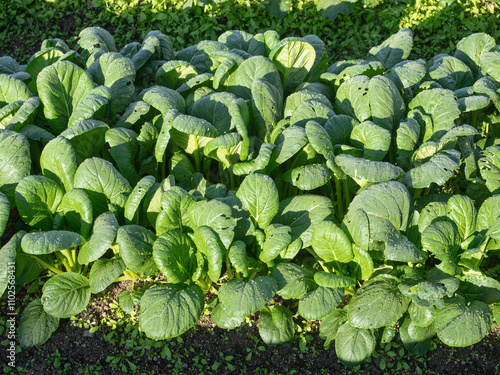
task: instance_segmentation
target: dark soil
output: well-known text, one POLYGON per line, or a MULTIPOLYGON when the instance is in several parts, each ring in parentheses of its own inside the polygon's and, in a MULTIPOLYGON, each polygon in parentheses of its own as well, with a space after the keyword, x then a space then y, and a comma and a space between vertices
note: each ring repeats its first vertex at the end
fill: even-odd
MULTIPOLYGON (((59 328, 44 345, 17 353, 16 360, 17 372, 36 375, 53 374, 140 374, 377 374, 400 374, 404 375, 429 374, 500 374, 500 335, 498 326, 480 343, 464 348, 449 348, 435 339, 437 348, 423 356, 416 357, 402 350, 402 345, 395 340, 391 348, 377 348, 377 354, 358 368, 348 368, 338 362, 333 347, 328 350, 323 349, 324 340, 319 338, 317 324, 310 323, 310 331, 303 335, 311 340, 301 351, 298 339, 289 346, 266 347, 259 339, 256 317, 249 323, 237 329, 229 331, 215 327, 209 316, 203 316, 197 325, 177 339, 165 342, 159 347, 151 347, 154 342, 137 332, 136 326, 118 326, 115 330, 103 324, 103 329, 91 335, 87 329, 77 327, 68 319, 61 320, 59 328), (385 370, 380 370, 382 357, 386 364, 385 370), (134 365, 138 367, 135 372, 129 368, 134 365), (246 358, 252 351, 252 358, 246 358), (128 364, 127 359, 133 364, 128 364)), ((94 296, 87 310, 78 316, 81 320, 94 325, 107 319, 120 320, 119 308, 111 309, 109 304, 118 299, 118 295, 122 290, 131 288, 129 281, 110 286, 104 295, 94 296)), ((27 305, 26 286, 18 295, 20 304, 27 305)), ((0 350, 0 364, 7 364, 5 345, 0 350)), ((299 318, 295 322, 303 327, 308 325, 299 318)), ((7 339, 3 333, 0 341, 7 339)), ((29 300, 35 298, 29 294, 29 300)), ((5 317, 5 310, 0 314, 5 317)))

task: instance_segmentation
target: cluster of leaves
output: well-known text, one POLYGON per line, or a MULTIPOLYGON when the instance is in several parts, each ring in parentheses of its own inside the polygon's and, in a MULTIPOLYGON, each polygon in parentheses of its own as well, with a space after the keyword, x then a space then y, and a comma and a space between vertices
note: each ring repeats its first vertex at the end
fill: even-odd
POLYGON ((42 345, 58 327, 59 321, 84 311, 92 293, 100 293, 115 281, 148 279, 146 288, 122 292, 118 302, 128 312, 140 303, 139 326, 150 339, 175 338, 196 324, 205 308, 204 293, 211 292, 217 296, 209 305, 215 325, 229 329, 241 325, 247 316, 260 311, 259 331, 266 344, 288 343, 295 338, 293 316, 288 308, 271 302, 275 295, 298 302, 298 315, 309 320, 321 320, 321 334, 328 345, 334 340, 338 359, 351 366, 368 359, 378 339, 388 343, 398 332, 408 351, 426 353, 435 334, 450 346, 468 346, 485 337, 499 311, 500 286, 488 261, 500 247, 500 50, 494 39, 485 33, 473 34, 459 42, 454 55, 439 54, 428 61, 408 59, 413 43, 411 30, 403 29, 372 49, 364 59, 339 61, 329 66, 324 42, 314 35, 281 39, 275 30, 256 35, 231 30, 218 37, 174 52, 170 38, 157 30, 149 33, 142 43, 132 42, 118 51, 113 37, 105 29, 90 27, 79 33, 79 53, 59 39, 47 39, 26 66, 7 56, 0 58, 0 230, 4 231, 11 209, 17 208, 24 227, 0 249, 0 293, 8 286, 8 263, 16 263, 16 284, 20 286, 47 275, 41 297, 24 308, 17 334, 24 347, 42 345), (468 189, 451 185, 454 176, 461 176, 468 189), (352 296, 347 306, 339 307, 345 296, 352 296), (161 272, 165 280, 153 278, 161 272))

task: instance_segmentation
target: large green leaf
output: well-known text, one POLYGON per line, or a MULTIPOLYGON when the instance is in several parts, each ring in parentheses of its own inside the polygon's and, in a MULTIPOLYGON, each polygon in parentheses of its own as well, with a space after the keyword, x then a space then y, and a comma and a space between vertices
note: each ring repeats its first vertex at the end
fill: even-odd
POLYGON ((57 209, 58 213, 62 213, 69 228, 73 231, 81 234, 86 239, 90 236, 92 228, 93 218, 92 202, 85 191, 81 189, 72 189, 66 193, 57 209))
POLYGON ((64 191, 58 183, 44 176, 32 175, 25 178, 17 185, 15 194, 16 200, 16 205, 20 215, 24 222, 41 230, 49 230, 53 229, 54 219, 53 215, 56 211, 63 198, 64 191))
POLYGON ((459 234, 462 239, 466 239, 475 232, 476 228, 476 223, 477 211, 471 198, 463 195, 453 195, 448 201, 448 216, 454 221, 457 226, 459 234))
POLYGON ((183 97, 176 91, 162 86, 154 86, 144 90, 139 96, 136 100, 141 100, 149 104, 153 107, 160 111, 163 115, 167 114, 170 110, 175 109, 183 113, 185 109, 185 105, 183 97))
POLYGON ((480 59, 482 54, 492 51, 496 44, 494 38, 485 33, 475 33, 461 39, 457 44, 457 47, 454 56, 462 61, 469 66, 476 77, 480 70, 480 59))
POLYGON ((381 62, 386 69, 390 69, 395 65, 403 60, 407 59, 411 51, 413 44, 413 38, 412 31, 406 28, 402 28, 397 33, 392 35, 382 43, 379 45, 370 49, 369 54, 369 58, 373 58, 381 62))
POLYGON ((219 291, 219 300, 222 308, 226 311, 228 315, 236 317, 244 317, 258 311, 268 302, 273 298, 277 290, 277 284, 274 278, 267 276, 261 276, 249 281, 242 281, 233 279, 223 284, 219 291))
POLYGON ((285 307, 276 305, 262 310, 259 319, 259 333, 263 341, 268 345, 285 344, 291 342, 294 338, 294 323, 292 317, 292 313, 285 307))
POLYGON ((153 257, 160 271, 166 276, 168 281, 174 283, 181 283, 186 281, 191 277, 196 265, 196 260, 195 249, 191 240, 183 233, 179 230, 173 230, 163 234, 157 239, 153 245, 153 257))
POLYGON ((217 234, 220 240, 226 249, 228 249, 234 238, 234 231, 236 224, 236 220, 232 216, 232 211, 230 206, 218 200, 213 200, 209 201, 198 201, 190 206, 188 212, 189 220, 193 229, 195 229, 200 226, 206 226, 212 228, 217 234))
POLYGON ((27 100, 32 96, 26 85, 22 81, 5 74, 0 74, 0 107, 3 107, 8 104, 19 101, 23 102, 27 100))
POLYGON ((98 27, 87 27, 80 32, 78 36, 79 38, 78 43, 82 48, 86 50, 90 53, 97 49, 102 49, 107 52, 116 52, 116 48, 114 39, 112 35, 106 30, 102 28, 98 27))
POLYGON ((340 154, 335 157, 335 162, 342 170, 346 174, 356 180, 361 182, 366 181, 375 183, 393 180, 399 178, 403 171, 400 167, 394 165, 388 162, 374 161, 362 158, 358 158, 354 156, 346 154, 340 154))
POLYGON ((25 253, 39 255, 52 253, 56 251, 61 251, 67 249, 75 248, 81 245, 83 241, 82 237, 77 233, 69 231, 60 230, 60 231, 55 230, 51 231, 37 231, 28 233, 22 238, 21 245, 22 248, 25 253))
POLYGON ((290 117, 290 124, 293 126, 297 126, 304 127, 310 121, 314 121, 321 125, 325 125, 329 118, 335 115, 335 114, 330 105, 327 105, 323 103, 313 99, 301 103, 292 114, 290 117))
POLYGON ((370 329, 378 328, 394 324, 406 311, 410 303, 410 299, 402 294, 399 289, 399 280, 393 276, 387 275, 379 275, 364 284, 355 294, 349 303, 347 308, 349 321, 354 327, 370 329))
POLYGON ((252 85, 252 102, 254 113, 255 124, 259 137, 263 139, 267 139, 271 133, 281 117, 283 109, 283 98, 280 90, 263 78, 257 78, 252 85))
POLYGON ((59 318, 54 317, 45 312, 40 299, 36 299, 28 304, 23 311, 19 322, 19 326, 17 330, 18 339, 22 347, 28 349, 35 346, 39 346, 46 342, 57 329, 59 325, 59 318))
POLYGON ((126 268, 125 264, 122 260, 118 258, 119 259, 99 259, 95 261, 90 271, 89 277, 90 289, 91 293, 98 293, 103 291, 110 285, 124 272, 126 268))
POLYGON ((313 232, 315 228, 319 223, 333 215, 333 206, 330 199, 322 196, 314 195, 302 195, 280 201, 279 212, 274 221, 278 222, 291 228, 292 241, 300 237, 304 247, 310 246, 313 232))
POLYGON ((262 78, 266 80, 282 94, 282 85, 279 72, 273 63, 268 59, 262 56, 255 56, 244 61, 230 77, 226 83, 228 92, 232 93, 246 100, 252 100, 252 91, 253 82, 258 78, 262 78))
POLYGON ((363 149, 363 157, 370 160, 378 161, 382 161, 391 146, 391 132, 385 128, 370 121, 366 121, 356 126, 355 126, 351 133, 350 144, 355 147, 363 149))
POLYGON ((350 241, 345 232, 332 222, 328 221, 324 221, 317 225, 313 232, 311 245, 317 255, 326 262, 338 261, 343 263, 347 263, 353 260, 353 255, 350 241))
POLYGON ((182 229, 183 225, 189 225, 188 209, 194 202, 193 197, 183 189, 177 186, 173 186, 162 194, 161 201, 163 209, 159 214, 155 225, 157 234, 161 234, 166 231, 174 229, 182 229))
POLYGON ((90 77, 97 85, 103 85, 108 87, 111 92, 111 111, 114 113, 122 112, 130 103, 131 98, 135 88, 134 84, 135 76, 135 68, 132 61, 118 53, 109 52, 100 56, 87 70, 90 77))
POLYGON ((111 94, 110 90, 105 86, 100 86, 93 89, 75 106, 71 115, 68 121, 67 127, 70 128, 82 121, 92 119, 98 119, 100 120, 105 118, 108 104, 111 94))
POLYGON ((94 87, 93 83, 85 71, 69 61, 60 61, 43 69, 39 74, 37 78, 37 87, 40 98, 44 106, 44 114, 48 121, 49 125, 55 133, 60 133, 67 128, 68 121, 73 111, 94 87))
POLYGON ((30 147, 29 143, 25 136, 8 130, 3 130, 0 134, 0 191, 6 195, 11 203, 12 205, 14 203, 15 189, 19 181, 30 175, 31 166, 30 147))
POLYGON ((68 141, 63 137, 56 137, 43 148, 40 158, 40 164, 42 172, 45 176, 63 185, 66 191, 72 190, 74 177, 77 168, 76 155, 69 141, 68 141))
POLYGON ((87 264, 95 261, 101 257, 111 246, 114 242, 116 238, 119 225, 116 218, 112 212, 105 212, 98 217, 95 221, 92 235, 89 240, 80 249, 78 256, 78 262, 81 264, 87 264))
POLYGON ((194 241, 198 250, 202 252, 206 257, 208 261, 208 275, 213 282, 217 282, 221 275, 223 259, 225 251, 223 246, 220 242, 219 238, 215 231, 211 228, 206 226, 200 226, 195 228, 194 233, 194 241))
POLYGON ((67 318, 77 314, 84 310, 87 306, 90 300, 91 293, 88 279, 82 275, 72 272, 67 272, 54 276, 45 283, 42 290, 43 292, 41 299, 45 313, 57 318, 67 318))
POLYGON ((455 170, 459 168, 460 164, 460 153, 455 150, 446 150, 448 151, 443 151, 431 157, 430 160, 412 169, 406 173, 402 181, 407 186, 416 189, 420 189, 428 187, 433 183, 436 183, 440 187, 454 175, 455 170))
POLYGON ((466 306, 465 301, 461 296, 450 300, 445 307, 437 311, 436 317, 437 335, 446 345, 457 347, 463 347, 475 344, 485 337, 489 332, 494 319, 490 308, 485 303, 478 301, 474 301, 466 306))
POLYGON ((219 302, 213 309, 211 316, 212 320, 218 327, 226 329, 233 329, 239 327, 245 321, 245 317, 233 317, 227 314, 227 313, 221 306, 219 302))
POLYGON ((487 52, 482 54, 480 58, 480 63, 481 69, 492 77, 498 82, 500 82, 500 51, 495 51, 493 52, 487 52))
POLYGON ((323 318, 338 307, 344 296, 344 290, 341 288, 329 288, 321 286, 305 294, 299 301, 298 313, 307 320, 318 320, 323 318))
POLYGON ((444 54, 442 54, 431 59, 428 64, 428 73, 430 78, 440 84, 444 89, 455 90, 470 86, 474 83, 474 78, 471 71, 467 65, 458 59, 444 54))
POLYGON ((483 152, 483 156, 478 161, 478 165, 482 176, 486 182, 486 185, 488 189, 492 194, 496 194, 500 192, 500 147, 496 146, 491 146, 486 148, 483 152))
POLYGON ((91 158, 85 160, 78 168, 75 174, 74 181, 74 186, 85 190, 92 202, 93 206, 93 213, 95 218, 102 213, 108 211, 108 204, 111 203, 120 207, 124 207, 128 196, 132 189, 129 183, 114 167, 110 162, 99 158, 91 158))
POLYGON ((138 150, 137 133, 130 129, 122 128, 112 128, 107 131, 105 137, 106 142, 108 143, 110 147, 109 152, 116 164, 121 174, 133 185, 134 185, 138 182, 140 178, 135 165, 138 155, 138 150))
POLYGON ((456 224, 446 221, 437 221, 432 223, 423 231, 421 240, 423 249, 433 253, 436 258, 441 260, 443 262, 435 267, 453 276, 458 271, 456 262, 459 249, 460 249, 460 239, 456 224))
POLYGON ((430 124, 426 122, 425 130, 423 138, 424 142, 428 140, 437 140, 443 136, 447 131, 452 129, 455 125, 455 120, 459 118, 460 112, 457 102, 452 91, 443 89, 436 88, 434 89, 424 90, 417 94, 408 105, 408 109, 417 109, 424 115, 429 116, 431 120, 430 124))
POLYGON ((136 217, 138 217, 140 210, 141 203, 148 192, 153 186, 156 181, 153 176, 148 175, 142 178, 135 186, 133 190, 130 194, 125 205, 124 210, 124 214, 127 225, 128 224, 132 223, 136 217))
POLYGON ((396 86, 389 78, 382 76, 376 76, 369 81, 368 88, 368 96, 370 104, 372 118, 374 123, 388 130, 394 129, 399 122, 405 115, 405 104, 396 86))
POLYGON ((301 38, 291 37, 283 39, 271 52, 269 56, 280 72, 281 75, 285 93, 289 93, 299 84, 303 81, 311 69, 316 58, 316 52, 313 46, 301 38))
POLYGON ((16 263, 16 255, 21 242, 22 238, 25 233, 24 231, 18 231, 0 250, 0 293, 3 294, 8 287, 10 280, 11 272, 15 271, 16 263))
POLYGON ((277 147, 274 148, 272 156, 276 163, 283 163, 301 150, 308 142, 308 140, 304 128, 297 126, 290 126, 285 129, 276 139, 277 147))
POLYGON ((290 234, 290 227, 279 224, 270 224, 265 228, 265 232, 266 238, 262 247, 262 251, 259 255, 260 260, 267 263, 271 261, 275 258, 291 244, 292 238, 290 234))
POLYGON ((157 237, 149 230, 141 226, 133 225, 127 225, 119 228, 116 237, 116 243, 118 244, 122 258, 128 268, 132 271, 142 273, 148 276, 154 274, 158 271, 153 256, 153 245, 157 237))
POLYGON ((77 157, 77 164, 81 164, 85 159, 100 155, 101 150, 105 144, 105 135, 109 128, 107 124, 101 121, 95 120, 85 120, 78 123, 61 133, 61 136, 65 137, 72 145, 77 157))
POLYGON ((370 79, 366 76, 360 75, 346 80, 339 88, 335 100, 335 110, 337 114, 344 114, 356 119, 361 122, 369 119, 372 115, 368 94, 370 79))
POLYGON ((293 263, 279 263, 272 271, 273 278, 277 281, 278 289, 277 294, 286 299, 300 299, 309 291, 313 275, 309 270, 293 263))
POLYGON ((249 211, 252 216, 256 221, 260 228, 265 228, 272 220, 277 213, 279 208, 279 200, 278 191, 273 180, 269 176, 258 174, 251 174, 244 179, 235 195, 241 200, 241 201, 245 209, 249 211))
POLYGON ((148 337, 157 340, 166 340, 178 336, 186 331, 196 324, 200 317, 203 310, 204 302, 203 292, 199 286, 194 284, 189 286, 185 284, 164 284, 147 290, 141 299, 140 305, 139 324, 148 337))
POLYGON ((376 341, 374 331, 370 329, 360 329, 346 322, 338 330, 335 342, 335 347, 336 355, 342 363, 348 366, 356 366, 367 359, 375 349, 376 341))

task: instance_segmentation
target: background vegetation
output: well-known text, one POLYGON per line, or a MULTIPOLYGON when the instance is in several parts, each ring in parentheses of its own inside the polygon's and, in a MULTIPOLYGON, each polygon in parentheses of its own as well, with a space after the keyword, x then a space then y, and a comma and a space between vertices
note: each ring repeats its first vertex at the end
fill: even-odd
POLYGON ((0 9, 0 55, 10 55, 23 64, 39 47, 39 43, 46 38, 60 38, 73 43, 81 29, 91 26, 102 26, 114 35, 117 45, 121 47, 131 40, 140 40, 151 30, 157 29, 170 36, 176 50, 205 39, 215 39, 226 30, 239 29, 253 34, 270 29, 276 30, 282 37, 315 34, 327 43, 330 61, 364 57, 370 47, 376 45, 401 28, 408 27, 414 32, 413 56, 429 58, 438 53, 447 53, 454 50, 454 44, 463 37, 475 32, 486 32, 496 39, 500 39, 500 6, 497 2, 482 0, 404 0, 358 1, 348 15, 339 14, 334 21, 321 17, 314 0, 291 0, 292 11, 282 18, 272 17, 266 6, 270 0, 219 0, 202 7, 199 1, 188 1, 192 6, 186 11, 186 0, 3 0, 0 9))

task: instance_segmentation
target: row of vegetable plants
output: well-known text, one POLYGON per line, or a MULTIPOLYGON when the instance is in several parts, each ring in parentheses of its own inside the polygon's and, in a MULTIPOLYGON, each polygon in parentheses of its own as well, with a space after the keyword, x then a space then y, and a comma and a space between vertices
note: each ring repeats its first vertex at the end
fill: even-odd
POLYGON ((0 233, 4 231, 13 209, 19 212, 18 232, 0 249, 0 294, 8 285, 8 263, 15 263, 17 288, 44 279, 41 297, 24 307, 17 332, 22 347, 34 347, 47 341, 63 319, 85 311, 92 294, 99 294, 115 281, 144 279, 147 286, 121 292, 118 303, 129 313, 139 304, 139 325, 149 338, 161 340, 176 337, 194 326, 207 306, 216 325, 229 330, 242 325, 246 317, 259 311, 259 332, 264 342, 273 346, 294 340, 294 317, 287 304, 277 303, 276 295, 295 302, 299 317, 321 321, 320 333, 327 348, 333 341, 338 358, 348 366, 367 360, 378 342, 389 342, 399 335, 408 350, 418 355, 427 352, 435 335, 448 346, 468 346, 481 340, 500 319, 498 264, 500 241, 500 49, 493 38, 482 32, 460 40, 454 56, 439 54, 428 61, 408 59, 412 46, 412 31, 403 29, 369 51, 365 59, 340 61, 328 66, 325 43, 314 35, 281 39, 273 30, 254 35, 235 30, 175 52, 169 37, 156 30, 148 34, 142 43, 133 42, 118 50, 110 32, 93 26, 80 32, 77 51, 58 38, 45 40, 26 66, 7 56, 0 57, 0 233), (205 293, 215 296, 206 306, 205 293))

